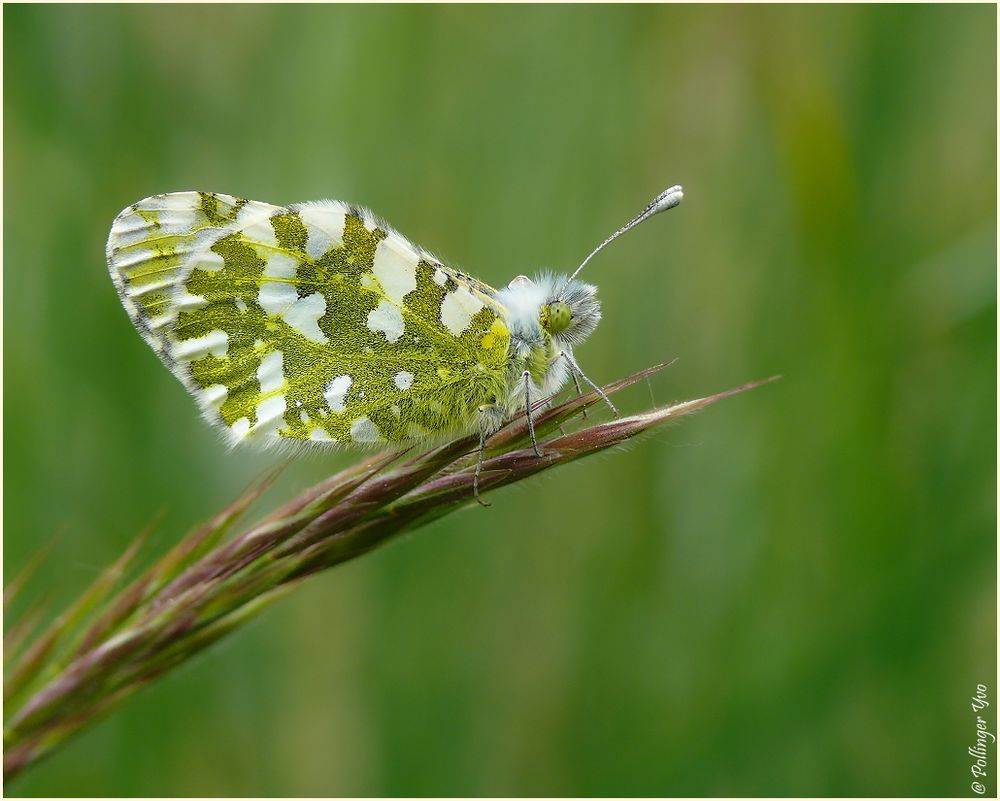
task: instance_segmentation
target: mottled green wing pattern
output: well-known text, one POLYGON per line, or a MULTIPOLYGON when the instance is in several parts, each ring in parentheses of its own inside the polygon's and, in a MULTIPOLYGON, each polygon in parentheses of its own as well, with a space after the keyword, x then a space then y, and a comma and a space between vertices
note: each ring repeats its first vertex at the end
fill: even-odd
POLYGON ((411 441, 477 429, 478 406, 507 398, 508 333, 504 308, 493 299, 493 289, 441 264, 366 211, 333 200, 281 207, 220 194, 183 192, 150 197, 121 211, 112 228, 106 251, 111 275, 133 323, 163 361, 195 396, 206 417, 234 440, 288 438, 292 440, 371 444, 411 441))

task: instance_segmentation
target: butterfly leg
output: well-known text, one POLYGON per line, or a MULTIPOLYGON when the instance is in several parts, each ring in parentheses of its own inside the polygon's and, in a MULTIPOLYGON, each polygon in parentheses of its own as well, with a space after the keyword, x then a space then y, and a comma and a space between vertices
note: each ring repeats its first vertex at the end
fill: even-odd
POLYGON ((583 379, 599 396, 609 407, 616 418, 621 416, 615 406, 601 388, 588 378, 568 351, 562 351, 560 355, 565 358, 572 374, 574 374, 574 380, 577 375, 583 379))
MULTIPOLYGON (((570 368, 570 374, 574 385, 578 395, 578 397, 582 397, 584 393, 583 392, 577 376, 574 370, 570 368)), ((587 411, 584 407, 581 411, 581 416, 584 420, 587 418, 587 411)))
POLYGON ((527 370, 522 373, 524 387, 525 409, 528 425, 529 433, 535 455, 539 457, 543 455, 538 445, 534 425, 533 414, 531 406, 530 380, 530 374, 527 370))
POLYGON ((474 493, 474 497, 478 504, 484 507, 488 507, 491 505, 480 497, 479 486, 481 471, 484 459, 485 445, 487 434, 487 426, 485 417, 481 409, 480 414, 480 429, 478 453, 473 485, 474 493))
POLYGON ((483 508, 491 505, 482 499, 479 492, 481 472, 485 456, 485 445, 487 438, 501 427, 504 421, 504 416, 497 404, 484 404, 478 407, 479 421, 479 444, 473 486, 475 499, 483 508))

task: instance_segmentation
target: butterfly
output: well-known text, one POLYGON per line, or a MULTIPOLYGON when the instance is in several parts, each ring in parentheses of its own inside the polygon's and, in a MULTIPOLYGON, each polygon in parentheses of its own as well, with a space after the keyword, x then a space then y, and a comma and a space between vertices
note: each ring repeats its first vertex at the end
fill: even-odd
POLYGON ((533 449, 540 455, 532 420, 535 402, 550 397, 571 378, 580 390, 579 378, 599 393, 617 415, 611 400, 580 370, 573 349, 594 331, 602 315, 595 287, 576 279, 581 269, 608 243, 653 215, 677 205, 683 197, 680 185, 661 192, 642 212, 596 247, 570 276, 517 277, 498 290, 450 266, 402 236, 368 210, 337 201, 308 202, 284 207, 218 193, 188 191, 154 195, 125 208, 113 222, 106 249, 111 277, 132 323, 162 361, 194 396, 205 418, 234 443, 246 441, 373 446, 438 441, 479 431, 481 461, 485 439, 521 410, 526 410, 533 449))

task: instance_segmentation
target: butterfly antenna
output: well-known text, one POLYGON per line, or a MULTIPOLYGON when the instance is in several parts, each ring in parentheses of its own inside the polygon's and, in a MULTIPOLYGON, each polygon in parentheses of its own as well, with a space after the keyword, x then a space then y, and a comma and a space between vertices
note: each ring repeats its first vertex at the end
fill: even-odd
POLYGON ((612 241, 636 226, 657 214, 677 206, 684 197, 681 185, 675 185, 665 190, 658 195, 635 217, 600 243, 583 261, 570 276, 563 288, 564 290, 573 280, 593 257, 612 241))

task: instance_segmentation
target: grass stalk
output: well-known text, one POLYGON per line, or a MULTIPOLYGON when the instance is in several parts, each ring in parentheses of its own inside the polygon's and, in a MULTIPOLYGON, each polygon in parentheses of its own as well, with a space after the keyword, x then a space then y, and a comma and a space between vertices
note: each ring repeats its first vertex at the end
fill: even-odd
MULTIPOLYGON (((36 604, 9 628, 8 639, 17 648, 5 670, 4 778, 11 780, 145 686, 231 633, 309 576, 366 553, 403 532, 418 528, 472 502, 478 438, 475 434, 426 451, 383 452, 370 457, 304 491, 262 520, 227 538, 233 527, 275 476, 269 475, 179 542, 129 583, 123 580, 152 529, 145 531, 61 614, 35 636, 39 612, 36 604)), ((479 482, 484 494, 539 473, 615 446, 729 396, 774 380, 769 379, 691 401, 651 409, 641 414, 602 422, 584 416, 601 398, 592 392, 537 411, 534 426, 544 454, 534 455, 523 413, 488 441, 479 482), (585 420, 584 426, 566 433, 565 425, 585 420)), ((644 379, 666 365, 659 365, 605 386, 608 396, 644 379)), ((18 592, 27 579, 19 577, 12 583, 18 592)), ((38 564, 34 559, 24 576, 38 564)))

